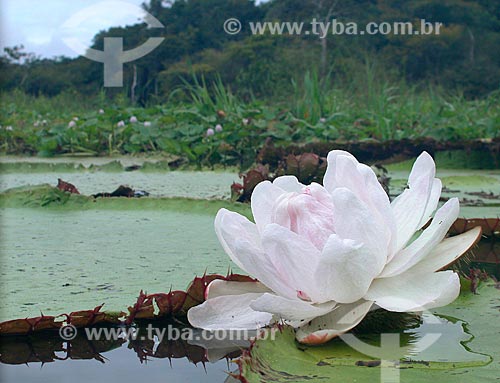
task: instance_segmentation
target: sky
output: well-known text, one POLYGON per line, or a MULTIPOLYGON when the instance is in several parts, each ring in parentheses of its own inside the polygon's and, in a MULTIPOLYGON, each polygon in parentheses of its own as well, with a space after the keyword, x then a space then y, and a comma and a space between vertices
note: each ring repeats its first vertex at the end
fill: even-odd
MULTIPOLYGON (((41 57, 48 58, 59 56, 76 57, 84 52, 84 48, 90 46, 93 36, 98 32, 113 26, 120 26, 131 25, 141 21, 144 14, 139 7, 146 0, 0 0, 0 51, 3 52, 3 48, 23 44, 26 52, 32 52, 41 57), (79 42, 80 49, 72 50, 64 40, 68 41, 68 39, 79 42)), ((75 49, 76 44, 69 44, 75 49)), ((265 0, 258 0, 257 4, 265 0)))
POLYGON ((33 52, 40 56, 49 58, 62 55, 75 58, 80 52, 75 52, 64 43, 63 37, 76 39, 86 46, 89 46, 93 36, 101 30, 114 26, 121 26, 134 24, 142 20, 141 10, 138 8, 145 0, 0 0, 0 48, 2 52, 5 46, 24 45, 27 52, 33 52))

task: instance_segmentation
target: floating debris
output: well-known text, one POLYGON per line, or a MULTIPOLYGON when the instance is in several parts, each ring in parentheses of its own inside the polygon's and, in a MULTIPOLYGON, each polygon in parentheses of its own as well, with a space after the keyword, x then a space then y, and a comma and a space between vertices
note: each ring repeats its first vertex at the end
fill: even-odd
POLYGON ((137 190, 137 191, 127 186, 121 185, 116 189, 116 190, 110 193, 104 192, 99 193, 95 194, 92 195, 93 198, 114 197, 139 198, 147 196, 149 196, 149 193, 145 191, 141 190, 137 190))
POLYGON ((72 184, 64 181, 62 179, 58 178, 58 182, 57 187, 59 190, 75 194, 80 194, 80 193, 76 187, 72 184))

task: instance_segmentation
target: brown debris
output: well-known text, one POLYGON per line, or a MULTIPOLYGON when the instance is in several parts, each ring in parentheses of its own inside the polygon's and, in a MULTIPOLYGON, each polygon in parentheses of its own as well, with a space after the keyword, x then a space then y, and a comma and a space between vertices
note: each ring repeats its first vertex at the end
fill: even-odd
POLYGON ((479 285, 480 282, 483 282, 488 280, 489 279, 489 275, 484 271, 476 268, 471 268, 469 274, 468 278, 471 282, 470 289, 473 294, 477 294, 477 289, 479 285))
POLYGON ((492 218, 488 219, 484 218, 474 218, 470 219, 458 218, 455 222, 450 229, 449 233, 452 235, 459 234, 463 233, 479 225, 482 229, 482 235, 489 237, 500 237, 500 218, 492 218))
POLYGON ((221 275, 213 274, 200 277, 196 277, 191 283, 186 291, 171 291, 167 293, 145 294, 142 290, 134 305, 128 308, 129 314, 125 322, 128 325, 132 324, 136 319, 147 319, 149 320, 168 317, 181 317, 186 315, 189 309, 204 302, 205 300, 205 292, 207 287, 213 280, 218 279, 229 281, 243 281, 248 282, 256 280, 244 275, 234 274, 230 274, 225 277, 221 275))
POLYGON ((446 141, 440 141, 427 137, 420 137, 422 138, 381 141, 373 140, 351 141, 314 142, 303 145, 290 145, 286 147, 275 147, 270 137, 258 153, 256 163, 268 164, 272 170, 277 168, 280 162, 284 160, 288 154, 298 155, 304 153, 315 153, 324 158, 332 149, 339 150, 344 150, 350 152, 362 163, 370 163, 381 162, 385 163, 394 162, 399 162, 406 159, 416 158, 420 154, 425 151, 432 155, 437 152, 442 151, 464 150, 468 152, 477 151, 490 153, 493 161, 492 166, 496 168, 500 168, 500 138, 496 138, 492 140, 446 141))
POLYGON ((58 181, 57 188, 62 191, 67 192, 74 194, 80 194, 80 193, 76 187, 72 184, 64 181, 62 179, 58 178, 58 181))

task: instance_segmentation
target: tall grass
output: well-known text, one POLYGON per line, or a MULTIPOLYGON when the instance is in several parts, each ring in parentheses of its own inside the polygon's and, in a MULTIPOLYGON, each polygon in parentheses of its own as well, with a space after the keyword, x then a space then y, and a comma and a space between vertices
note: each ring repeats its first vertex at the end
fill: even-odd
POLYGON ((175 97, 178 92, 186 93, 191 103, 200 111, 207 112, 213 112, 218 110, 222 110, 226 112, 235 112, 242 103, 231 91, 230 88, 225 86, 220 76, 216 76, 215 80, 211 84, 207 85, 206 79, 202 76, 201 78, 193 74, 190 81, 182 77, 183 86, 173 91, 169 98, 175 97))
MULTIPOLYGON (((70 93, 52 98, 28 96, 19 91, 0 95, 0 140, 4 141, 0 151, 11 153, 57 153, 78 151, 135 153, 139 151, 164 150, 181 154, 187 152, 194 158, 202 155, 204 150, 216 140, 223 139, 227 157, 241 158, 240 152, 247 151, 250 159, 268 136, 273 138, 278 145, 293 142, 302 143, 320 140, 353 140, 372 139, 383 140, 420 137, 424 136, 444 140, 452 140, 500 137, 500 91, 494 92, 484 99, 468 101, 460 92, 450 93, 436 87, 419 88, 402 82, 392 83, 375 65, 368 65, 348 84, 341 84, 331 76, 322 79, 314 72, 306 72, 303 77, 293 82, 293 92, 287 101, 275 100, 243 102, 218 77, 209 84, 204 78, 193 77, 170 96, 178 100, 154 107, 141 108, 130 106, 125 99, 108 101, 104 93, 88 99, 70 93), (119 121, 129 121, 131 115, 151 123, 150 127, 128 123, 123 129, 116 126, 119 121), (205 131, 219 123, 224 126, 223 132, 211 140, 206 140, 205 131), (77 127, 69 130, 67 125, 75 116, 79 117, 77 127), (102 115, 98 112, 101 108, 106 110, 102 115), (215 113, 221 109, 225 114, 215 113)), ((217 153, 214 145, 211 153, 217 153)))
POLYGON ((432 86, 422 89, 408 85, 403 81, 395 83, 389 81, 376 65, 367 63, 364 71, 360 71, 350 84, 336 85, 329 76, 322 80, 314 73, 306 72, 300 81, 293 81, 294 92, 290 107, 296 117, 314 125, 323 119, 340 129, 342 137, 350 139, 373 138, 384 140, 408 137, 431 136, 440 139, 466 139, 480 136, 495 137, 500 135, 500 90, 481 100, 468 100, 459 92, 451 93, 432 86))
POLYGON ((7 93, 0 93, 0 102, 3 106, 12 112, 18 111, 23 112, 30 110, 37 115, 50 115, 65 114, 69 112, 74 113, 83 113, 97 108, 97 110, 104 107, 103 102, 103 97, 99 94, 91 97, 82 95, 71 91, 64 92, 54 97, 41 96, 32 96, 18 90, 7 93))

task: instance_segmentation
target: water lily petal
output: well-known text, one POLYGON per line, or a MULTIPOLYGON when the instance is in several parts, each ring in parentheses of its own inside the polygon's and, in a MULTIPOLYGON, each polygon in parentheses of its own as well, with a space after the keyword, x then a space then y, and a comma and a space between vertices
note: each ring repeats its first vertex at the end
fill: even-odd
POLYGON ((272 294, 266 293, 251 303, 251 308, 257 311, 269 312, 278 316, 282 319, 292 321, 308 321, 316 317, 324 315, 331 311, 336 306, 336 302, 328 302, 321 304, 313 304, 297 299, 289 299, 272 294))
POLYGON ((215 219, 215 231, 222 246, 231 259, 242 269, 257 279, 278 294, 294 298, 296 294, 295 289, 287 285, 278 272, 276 268, 262 248, 260 236, 255 224, 239 214, 224 209, 220 209, 215 219))
POLYGON ((417 227, 420 229, 431 219, 438 206, 441 195, 442 189, 442 182, 440 179, 434 178, 429 196, 424 214, 422 218, 417 227))
POLYGON ((258 184, 252 193, 251 202, 251 207, 253 216, 259 230, 261 232, 263 231, 266 225, 273 222, 272 215, 278 199, 284 195, 282 194, 295 193, 301 193, 305 186, 299 182, 295 176, 283 176, 275 179, 272 183, 268 181, 264 181, 258 184))
POLYGON ((219 296, 234 295, 238 295, 248 293, 260 293, 273 292, 263 284, 257 281, 253 282, 245 282, 227 281, 219 279, 214 279, 207 287, 205 293, 205 299, 211 299, 219 296))
POLYGON ((429 175, 432 180, 435 176, 436 171, 435 168, 435 163, 432 157, 428 153, 424 151, 417 158, 412 167, 408 180, 409 185, 416 182, 423 176, 427 177, 429 175))
POLYGON ((274 266, 276 271, 283 280, 286 281, 287 286, 292 286, 296 292, 294 296, 288 296, 288 298, 295 298, 298 293, 303 293, 315 302, 324 302, 328 300, 325 295, 324 286, 320 285, 314 276, 320 257, 320 253, 316 247, 306 239, 287 229, 277 224, 269 224, 262 234, 262 245, 264 250, 274 266))
POLYGON ((328 295, 329 299, 342 303, 349 303, 357 301, 365 295, 369 288, 373 280, 378 274, 380 263, 370 250, 361 244, 349 239, 343 239, 337 235, 332 235, 328 240, 325 246, 321 257, 315 272, 315 277, 324 290, 328 295))
POLYGON ((248 294, 221 296, 218 296, 190 309, 187 315, 189 323, 195 327, 208 330, 257 329, 268 325, 272 320, 272 314, 263 312, 256 311, 250 308, 251 303, 263 294, 258 293, 246 293, 248 294))
POLYGON ((357 197, 379 213, 382 217, 386 215, 385 211, 389 209, 389 199, 383 188, 378 181, 376 175, 370 167, 364 164, 360 164, 351 154, 340 151, 331 151, 328 156, 328 167, 323 181, 326 189, 331 193, 338 188, 347 188, 353 192, 357 197))
POLYGON ((331 151, 328 156, 328 167, 324 179, 325 188, 332 194, 339 188, 346 188, 351 191, 354 195, 368 207, 372 213, 370 222, 380 228, 379 231, 378 242, 392 253, 395 249, 396 231, 395 221, 390 208, 390 201, 385 191, 378 181, 377 176, 369 166, 359 163, 351 154, 341 151, 331 151))
POLYGON ((272 219, 273 222, 290 230, 312 243, 318 250, 322 250, 324 244, 328 238, 334 231, 333 203, 330 194, 322 187, 316 184, 305 187, 303 193, 288 193, 284 194, 277 200, 273 210, 272 219))
POLYGON ((434 218, 428 228, 425 229, 419 237, 408 246, 399 252, 387 265, 379 277, 391 277, 400 274, 416 264, 427 256, 443 239, 453 223, 456 221, 459 213, 459 202, 457 198, 452 198, 445 203, 436 213, 434 218))
POLYGON ((372 300, 379 306, 387 310, 398 312, 421 311, 447 305, 452 302, 458 297, 460 289, 460 283, 458 274, 451 271, 445 271, 427 274, 416 274, 409 271, 393 277, 377 279, 373 282, 364 299, 372 300))
POLYGON ((481 237, 481 227, 476 227, 464 233, 445 239, 440 243, 423 259, 409 270, 408 271, 416 274, 421 273, 435 272, 447 266, 457 260, 462 255, 468 251, 481 237))
POLYGON ((328 153, 327 160, 328 165, 323 179, 323 184, 326 189, 331 192, 336 188, 344 186, 342 184, 338 184, 337 175, 336 163, 339 156, 346 156, 354 158, 350 152, 339 150, 333 150, 328 153))
POLYGON ((416 231, 420 229, 427 221, 431 213, 435 210, 439 197, 441 186, 441 182, 435 182, 435 165, 433 159, 428 153, 424 152, 416 160, 411 171, 408 182, 409 188, 392 201, 391 206, 397 229, 396 251, 402 249, 412 237, 416 231))
POLYGON ((386 226, 377 225, 374 218, 374 212, 350 190, 346 188, 338 188, 333 191, 332 196, 334 207, 335 227, 335 231, 341 238, 354 240, 357 243, 363 244, 365 248, 373 254, 370 260, 370 265, 374 269, 368 274, 373 275, 378 275, 382 270, 387 260, 388 248, 388 232, 386 226))
POLYGON ((253 217, 259 231, 262 232, 266 226, 272 222, 272 213, 277 200, 285 191, 281 188, 268 181, 262 181, 253 190, 251 198, 251 206, 253 217))
POLYGON ((340 304, 331 312, 323 316, 313 319, 310 323, 306 324, 299 328, 296 334, 296 339, 301 343, 314 345, 324 343, 350 330, 360 323, 369 311, 372 306, 373 302, 362 300, 349 304, 340 304))
POLYGON ((301 183, 298 180, 295 176, 289 176, 291 175, 287 176, 284 176, 278 177, 273 181, 273 185, 280 188, 286 192, 293 192, 300 193, 303 189, 306 186, 301 183))
POLYGON ((321 185, 314 182, 309 185, 304 187, 304 192, 309 194, 315 198, 318 201, 326 207, 324 208, 329 210, 333 209, 333 202, 330 193, 321 185))

